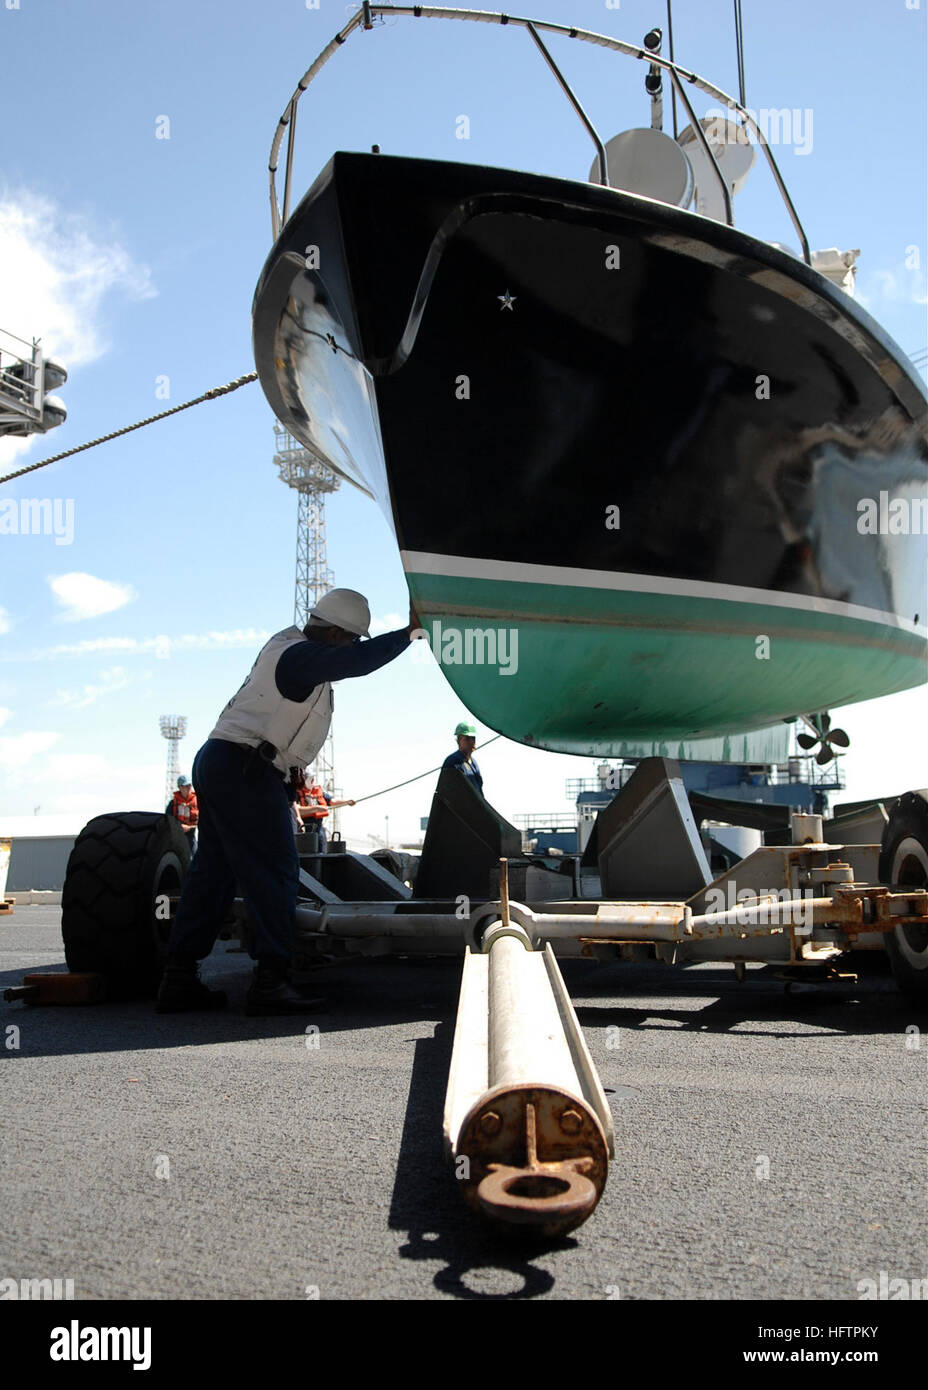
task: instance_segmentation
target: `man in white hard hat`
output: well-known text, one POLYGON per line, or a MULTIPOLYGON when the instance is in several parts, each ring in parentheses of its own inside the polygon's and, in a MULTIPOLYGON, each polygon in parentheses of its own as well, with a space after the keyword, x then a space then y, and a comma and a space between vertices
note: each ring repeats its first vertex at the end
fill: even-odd
POLYGON ((198 978, 198 963, 211 951, 222 922, 230 914, 237 879, 249 911, 253 932, 250 950, 257 963, 246 1006, 247 1013, 257 1015, 312 1012, 322 1001, 305 999, 289 982, 299 867, 293 832, 289 769, 312 763, 326 739, 333 710, 332 682, 371 673, 399 656, 420 626, 411 606, 409 626, 363 642, 369 631, 370 609, 364 596, 350 589, 333 589, 318 601, 304 630, 293 626, 278 633, 263 647, 243 685, 226 706, 210 736, 196 756, 192 771, 199 802, 199 847, 186 878, 168 946, 166 968, 156 1007, 160 1013, 222 1007, 226 995, 206 988, 198 978))

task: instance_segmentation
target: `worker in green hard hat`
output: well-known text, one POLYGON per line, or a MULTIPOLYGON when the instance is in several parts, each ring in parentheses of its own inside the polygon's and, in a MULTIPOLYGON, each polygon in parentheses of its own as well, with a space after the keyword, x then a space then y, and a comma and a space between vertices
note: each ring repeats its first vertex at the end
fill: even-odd
POLYGON ((458 722, 454 732, 458 745, 458 751, 449 755, 442 765, 442 769, 456 767, 467 777, 471 779, 471 784, 483 796, 483 779, 473 755, 476 744, 476 729, 472 724, 465 722, 458 722))

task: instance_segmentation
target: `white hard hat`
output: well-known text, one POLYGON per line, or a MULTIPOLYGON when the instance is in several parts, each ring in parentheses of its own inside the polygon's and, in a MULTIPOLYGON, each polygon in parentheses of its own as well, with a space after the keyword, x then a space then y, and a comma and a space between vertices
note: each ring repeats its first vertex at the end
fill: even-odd
POLYGON ((371 617, 368 601, 361 593, 348 589, 336 588, 323 595, 310 611, 310 616, 328 624, 359 636, 368 636, 371 617))

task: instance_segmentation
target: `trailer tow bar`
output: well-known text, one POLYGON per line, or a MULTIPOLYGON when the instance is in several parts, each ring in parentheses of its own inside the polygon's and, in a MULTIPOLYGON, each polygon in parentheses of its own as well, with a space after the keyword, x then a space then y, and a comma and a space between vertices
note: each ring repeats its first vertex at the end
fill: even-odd
POLYGON ((500 860, 500 917, 482 933, 479 952, 466 949, 444 1119, 444 1142, 469 1205, 501 1225, 549 1237, 561 1235, 581 1224, 593 1211, 603 1191, 615 1141, 609 1107, 550 944, 537 949, 526 930, 509 917, 507 860, 500 860))

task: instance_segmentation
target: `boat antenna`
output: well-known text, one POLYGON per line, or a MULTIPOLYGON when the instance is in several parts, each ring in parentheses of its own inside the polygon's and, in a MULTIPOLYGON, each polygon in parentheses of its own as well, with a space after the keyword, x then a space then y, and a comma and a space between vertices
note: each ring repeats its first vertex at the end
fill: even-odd
MULTIPOLYGON (((672 24, 672 0, 667 0, 667 23, 669 50, 669 58, 672 63, 674 60, 674 50, 672 24)), ((671 90, 674 140, 678 135, 678 129, 676 99, 676 88, 672 82, 671 90)))
POLYGON ((746 104, 745 90, 744 59, 743 26, 741 7, 741 0, 734 0, 734 6, 735 28, 740 104, 743 108, 746 104))

